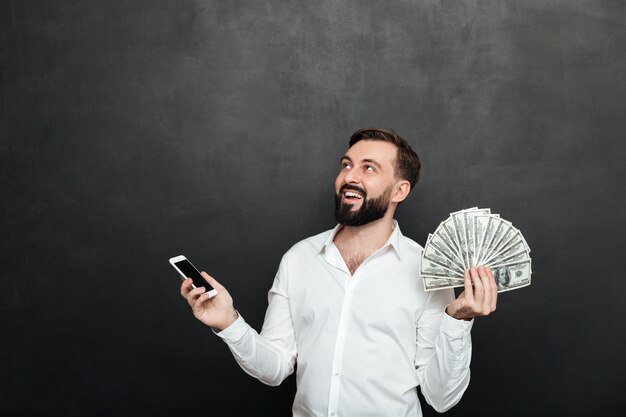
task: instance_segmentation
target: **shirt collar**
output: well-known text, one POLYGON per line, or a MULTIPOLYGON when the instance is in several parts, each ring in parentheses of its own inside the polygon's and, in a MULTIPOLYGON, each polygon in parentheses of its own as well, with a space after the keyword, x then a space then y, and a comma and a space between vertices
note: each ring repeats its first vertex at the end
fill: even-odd
MULTIPOLYGON (((402 257, 404 250, 404 240, 397 221, 394 218, 392 225, 393 229, 392 233, 385 244, 381 247, 383 248, 388 245, 392 247, 395 251, 399 258, 403 258, 402 257)), ((323 251, 328 252, 329 247, 333 244, 333 240, 337 233, 341 230, 342 226, 341 224, 337 224, 323 244, 319 249, 320 253, 323 251)))

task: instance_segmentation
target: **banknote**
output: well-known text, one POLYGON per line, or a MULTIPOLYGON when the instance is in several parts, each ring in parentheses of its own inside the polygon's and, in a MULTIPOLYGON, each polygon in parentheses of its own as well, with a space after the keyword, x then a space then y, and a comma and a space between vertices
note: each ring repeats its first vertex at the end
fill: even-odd
POLYGON ((457 270, 451 269, 445 265, 442 265, 434 261, 422 257, 421 262, 420 268, 420 272, 422 276, 427 276, 445 278, 464 278, 464 273, 457 270))
POLYGON ((531 281, 531 275, 532 271, 531 266, 532 261, 529 258, 528 260, 520 263, 516 263, 508 265, 504 265, 493 268, 493 272, 496 283, 498 286, 498 292, 508 291, 530 285, 531 281))
POLYGON ((443 278, 423 276, 425 290, 427 291, 446 288, 458 287, 464 285, 464 280, 460 279, 443 278))
POLYGON ((455 251, 441 236, 437 235, 437 236, 430 234, 428 238, 427 243, 424 249, 424 258, 437 262, 439 258, 446 261, 442 265, 449 263, 453 266, 453 269, 457 269, 464 273, 463 263, 455 251))
POLYGON ((463 286, 465 270, 473 266, 485 265, 491 268, 497 283, 499 292, 506 291, 530 285, 532 271, 530 253, 530 249, 520 230, 514 227, 512 223, 491 212, 489 208, 472 207, 454 212, 438 226, 433 233, 429 234, 421 256, 420 273, 423 279, 424 289, 428 291, 463 286))

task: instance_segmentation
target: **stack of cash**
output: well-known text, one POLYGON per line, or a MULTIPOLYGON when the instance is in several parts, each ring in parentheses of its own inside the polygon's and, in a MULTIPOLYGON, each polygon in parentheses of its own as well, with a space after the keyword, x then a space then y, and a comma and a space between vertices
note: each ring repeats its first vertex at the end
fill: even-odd
POLYGON ((426 291, 455 287, 462 287, 464 283, 464 271, 473 266, 489 266, 493 272, 499 292, 511 290, 530 285, 531 279, 531 268, 530 249, 520 231, 497 214, 491 214, 491 209, 474 207, 449 214, 451 216, 441 223, 434 233, 429 235, 422 254, 420 270, 426 291))

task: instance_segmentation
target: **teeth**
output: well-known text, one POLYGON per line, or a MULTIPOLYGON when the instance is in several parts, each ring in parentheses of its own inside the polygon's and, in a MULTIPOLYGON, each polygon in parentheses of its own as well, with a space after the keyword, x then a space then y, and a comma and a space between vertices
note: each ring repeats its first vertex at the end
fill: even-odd
POLYGON ((352 192, 349 191, 344 193, 344 196, 348 197, 359 198, 357 199, 362 199, 362 196, 360 194, 353 192, 352 192))

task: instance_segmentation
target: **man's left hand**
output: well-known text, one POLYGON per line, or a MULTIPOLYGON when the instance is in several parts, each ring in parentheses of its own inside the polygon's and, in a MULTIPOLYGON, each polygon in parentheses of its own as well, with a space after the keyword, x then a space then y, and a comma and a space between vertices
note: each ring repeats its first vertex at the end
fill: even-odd
POLYGON ((446 310, 447 314, 456 319, 469 320, 475 317, 486 316, 496 310, 497 296, 497 285, 493 275, 489 267, 480 266, 470 268, 465 270, 464 281, 464 291, 452 302, 448 306, 446 310))

